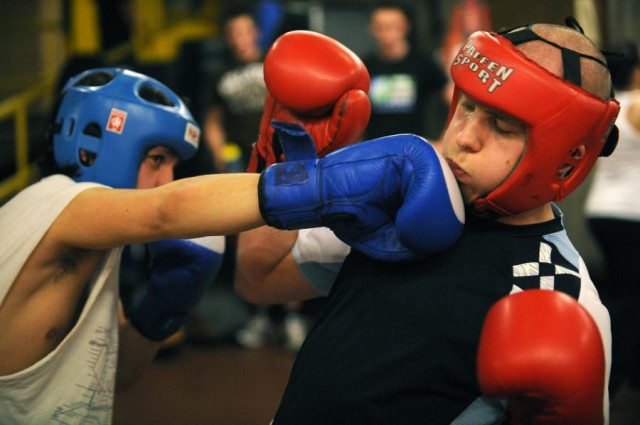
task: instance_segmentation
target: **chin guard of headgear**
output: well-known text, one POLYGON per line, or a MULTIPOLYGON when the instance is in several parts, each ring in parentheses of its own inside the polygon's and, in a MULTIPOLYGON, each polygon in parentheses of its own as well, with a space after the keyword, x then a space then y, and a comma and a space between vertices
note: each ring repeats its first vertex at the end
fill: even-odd
MULTIPOLYGON (((531 209, 550 201, 560 201, 582 183, 599 156, 605 156, 611 153, 617 141, 617 130, 614 124, 620 108, 616 99, 603 100, 587 92, 578 86, 554 75, 525 56, 505 36, 478 30, 468 38, 451 65, 451 74, 455 87, 449 117, 450 122, 462 92, 485 105, 518 119, 528 125, 527 145, 518 165, 503 183, 485 196, 475 200, 473 204, 474 210, 479 213, 491 211, 500 215, 515 215, 531 209), (587 148, 582 159, 576 159, 572 155, 582 144, 587 148), (567 165, 573 167, 568 175, 559 175, 560 168, 567 165)), ((578 76, 580 71, 578 58, 578 76)))
POLYGON ((136 188, 139 166, 145 154, 150 148, 161 145, 171 148, 183 161, 196 154, 200 133, 200 129, 184 102, 169 88, 155 79, 126 69, 110 68, 97 68, 80 73, 69 80, 62 91, 54 122, 53 147, 55 163, 61 167, 78 167, 78 173, 74 180, 95 182, 116 188, 136 188))

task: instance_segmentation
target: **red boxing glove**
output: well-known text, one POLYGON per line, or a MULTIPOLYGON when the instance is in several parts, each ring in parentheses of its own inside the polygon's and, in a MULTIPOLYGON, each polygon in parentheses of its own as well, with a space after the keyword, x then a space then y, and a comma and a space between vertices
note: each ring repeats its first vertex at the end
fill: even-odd
POLYGON ((291 31, 278 38, 267 53, 264 64, 264 78, 268 92, 260 125, 258 140, 254 146, 251 160, 247 172, 259 172, 271 164, 284 160, 279 142, 274 139, 274 131, 271 125, 271 120, 297 123, 303 126, 314 140, 319 157, 359 140, 368 124, 371 108, 367 94, 370 82, 368 71, 359 57, 345 46, 330 37, 310 31, 291 31))
POLYGON ((591 316, 576 300, 561 292, 546 290, 528 290, 502 298, 491 308, 485 320, 480 340, 477 363, 480 388, 489 397, 507 399, 512 425, 600 425, 604 424, 605 358, 603 344, 598 328, 591 316))

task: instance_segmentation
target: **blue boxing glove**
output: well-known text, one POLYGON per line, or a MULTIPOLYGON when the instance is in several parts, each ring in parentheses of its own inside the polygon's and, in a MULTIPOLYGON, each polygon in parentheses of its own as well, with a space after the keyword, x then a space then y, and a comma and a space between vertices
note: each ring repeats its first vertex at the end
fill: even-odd
POLYGON ((136 298, 129 312, 129 321, 143 336, 156 341, 162 341, 177 331, 185 320, 188 312, 200 301, 208 284, 212 282, 221 266, 224 248, 224 238, 217 236, 192 239, 170 239, 149 243, 148 248, 151 260, 146 284, 141 292, 136 298))
MULTIPOLYGON (((330 228, 341 240, 373 258, 388 261, 410 260, 423 257, 452 245, 461 234, 464 222, 464 205, 455 178, 443 157, 424 138, 409 134, 401 134, 363 142, 344 148, 319 159, 300 159, 272 165, 261 174, 259 185, 259 199, 261 213, 266 223, 279 229, 297 229, 326 226, 330 228)), ((273 126, 279 130, 283 139, 292 135, 304 138, 306 133, 297 126, 273 122, 273 126)))

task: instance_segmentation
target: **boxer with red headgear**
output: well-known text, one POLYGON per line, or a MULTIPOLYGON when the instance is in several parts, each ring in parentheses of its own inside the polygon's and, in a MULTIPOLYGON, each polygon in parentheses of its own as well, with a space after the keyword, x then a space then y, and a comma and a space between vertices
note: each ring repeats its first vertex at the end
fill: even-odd
MULTIPOLYGON (((455 424, 535 423, 608 424, 608 380, 611 338, 608 311, 601 302, 584 263, 564 230, 561 211, 553 202, 563 199, 580 185, 599 156, 609 154, 615 146, 618 103, 611 96, 611 81, 604 56, 571 19, 566 26, 537 24, 501 33, 478 32, 470 36, 450 68, 456 88, 441 152, 460 189, 467 207, 466 221, 460 238, 452 237, 451 216, 434 214, 444 204, 431 201, 405 215, 406 206, 412 204, 410 183, 401 206, 390 196, 387 210, 395 231, 350 241, 348 229, 362 228, 380 219, 381 210, 369 209, 355 218, 349 211, 350 198, 335 196, 335 190, 347 181, 367 182, 379 173, 389 173, 378 185, 368 184, 361 192, 362 199, 377 193, 393 178, 422 180, 424 170, 437 171, 437 161, 417 161, 396 151, 397 159, 367 164, 385 142, 406 149, 414 135, 398 135, 345 148, 318 161, 318 172, 310 162, 300 161, 274 165, 261 176, 261 208, 266 222, 280 228, 294 228, 307 220, 325 222, 352 248, 338 271, 322 286, 287 279, 293 250, 273 270, 280 279, 255 279, 241 288, 242 295, 266 302, 279 302, 297 296, 328 295, 324 310, 299 352, 273 425, 342 423, 455 424), (354 173, 348 174, 343 153, 363 150, 362 160, 352 159, 354 173), (449 246, 440 246, 430 237, 437 227, 452 238, 449 246), (397 242, 399 257, 379 255, 397 242), (319 187, 311 180, 329 174, 334 177, 319 187), (304 208, 288 196, 306 200, 304 208), (309 194, 303 187, 314 187, 318 195, 309 194), (317 199, 329 200, 329 208, 317 199), (483 321, 491 309, 491 320, 483 321)), ((432 190, 441 192, 447 179, 432 179, 432 190)), ((319 254, 317 272, 330 272, 319 254)), ((298 262, 299 270, 305 272, 309 264, 298 262)))
POLYGON ((526 147, 515 168, 500 185, 474 199, 474 209, 479 212, 489 210, 501 215, 515 215, 532 209, 549 201, 560 201, 583 182, 599 156, 608 156, 614 149, 617 139, 617 131, 612 131, 619 109, 618 103, 614 99, 602 98, 581 88, 581 62, 585 62, 585 67, 600 67, 604 73, 607 65, 602 59, 563 47, 540 36, 527 26, 499 34, 475 33, 469 38, 452 63, 451 75, 455 85, 449 122, 454 119, 458 104, 462 96, 524 123, 528 130, 526 147), (562 74, 558 76, 533 62, 516 47, 533 41, 546 44, 562 56, 563 64, 562 74))
MULTIPOLYGON (((615 149, 618 134, 614 124, 620 108, 612 93, 610 78, 605 59, 593 45, 577 31, 536 25, 528 25, 496 34, 476 33, 469 38, 451 65, 451 73, 455 86, 449 125, 454 132, 449 131, 443 143, 444 153, 459 179, 462 192, 477 214, 498 214, 498 221, 513 224, 534 224, 553 218, 552 201, 561 201, 584 181, 599 156, 608 156, 615 149), (491 151, 492 146, 509 152, 503 165, 503 177, 482 186, 481 154, 491 151), (475 139, 466 134, 483 116, 492 119, 503 145, 484 142, 480 134, 475 139)), ((602 424, 608 421, 608 376, 610 368, 610 331, 608 315, 591 310, 598 327, 570 319, 552 326, 520 310, 514 299, 508 313, 502 312, 499 321, 514 322, 511 326, 500 326, 496 320, 485 323, 485 332, 496 337, 483 339, 478 364, 482 387, 488 395, 506 397, 514 424, 539 423, 555 418, 569 424, 602 424), (533 319, 538 326, 526 329, 534 342, 527 350, 517 345, 524 330, 521 326, 533 319), (562 345, 577 334, 582 341, 595 338, 596 344, 581 346, 562 345), (538 353, 546 349, 555 349, 558 357, 545 358, 538 353), (575 368, 560 366, 562 357, 568 357, 575 368), (539 370, 527 377, 525 370, 539 370), (516 358, 525 359, 527 363, 517 363, 516 358), (498 367, 502 373, 490 373, 498 367), (556 368, 566 373, 551 372, 556 368), (502 343, 513 344, 510 349, 502 343)), ((532 297, 530 303, 546 317, 553 312, 554 299, 549 305, 532 297)), ((576 21, 570 18, 566 23, 581 31, 576 21)))
MULTIPOLYGON (((539 225, 560 215, 551 201, 561 201, 584 181, 599 156, 610 155, 617 144, 617 130, 614 125, 620 106, 612 96, 611 82, 605 58, 583 33, 574 18, 567 18, 567 28, 544 25, 528 25, 494 34, 479 32, 471 35, 451 65, 451 73, 455 88, 443 150, 457 177, 465 200, 471 204, 474 213, 496 218, 498 222, 513 225, 539 225), (483 155, 503 158, 502 163, 496 161, 497 174, 483 168, 483 155), (487 131, 493 131, 496 137, 487 139, 487 131)), ((486 334, 501 337, 500 341, 488 337, 482 341, 479 364, 482 388, 490 395, 507 397, 513 423, 541 423, 554 417, 567 424, 608 423, 608 380, 611 339, 608 314, 600 302, 581 259, 577 270, 582 279, 581 290, 574 295, 589 311, 597 326, 570 319, 550 326, 518 306, 532 306, 548 318, 559 300, 530 297, 509 301, 509 313, 502 309, 501 318, 484 324, 486 334), (537 325, 526 330, 533 342, 529 350, 517 346, 525 323, 533 319, 537 325), (562 345, 573 337, 590 338, 590 345, 570 347, 562 345), (556 350, 558 359, 538 355, 545 349, 556 350), (568 357, 573 368, 556 364, 563 356, 568 357), (491 374, 489 364, 501 369, 501 374, 491 374), (525 369, 537 368, 538 372, 525 377, 525 369), (501 326, 498 322, 514 322, 511 326, 501 326), (516 357, 525 360, 527 364, 515 362, 516 357), (554 367, 566 373, 550 372, 554 367)), ((536 262, 514 266, 513 276, 531 276, 531 270, 522 269, 536 262)), ((538 274, 543 275, 541 264, 555 262, 540 251, 538 274)), ((540 281, 542 289, 563 289, 554 279, 553 283, 540 281)), ((566 253, 569 245, 561 244, 549 247, 566 253)), ((566 309, 575 309, 568 303, 566 309)))

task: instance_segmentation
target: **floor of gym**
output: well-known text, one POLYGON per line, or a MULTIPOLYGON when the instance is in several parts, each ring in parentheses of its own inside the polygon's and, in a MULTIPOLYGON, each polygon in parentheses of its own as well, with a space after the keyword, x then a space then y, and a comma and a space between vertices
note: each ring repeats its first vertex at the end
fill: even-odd
MULTIPOLYGON (((208 345, 188 343, 179 347, 175 351, 159 356, 138 384, 129 391, 116 399, 113 425, 268 425, 276 410, 287 380, 294 358, 292 353, 283 348, 272 346, 255 350, 249 350, 227 343, 208 345)), ((610 425, 638 425, 640 421, 640 390, 625 388, 612 400, 610 425)))
MULTIPOLYGON (((162 351, 138 383, 128 391, 115 397, 113 425, 268 425, 276 412, 294 361, 294 354, 283 346, 279 338, 275 337, 273 342, 263 348, 253 350, 238 346, 232 337, 235 331, 245 323, 250 315, 247 305, 236 296, 228 283, 215 284, 195 310, 200 320, 187 322, 192 331, 191 338, 169 350, 162 351)), ((612 399, 610 425, 640 425, 640 388, 634 389, 625 387, 612 399)), ((315 300, 306 305, 307 319, 311 324, 322 307, 321 300, 315 300)))
POLYGON ((293 362, 294 356, 284 348, 272 347, 250 350, 228 344, 209 346, 186 344, 175 352, 159 356, 138 384, 130 390, 116 398, 113 425, 120 425, 268 425, 276 410, 293 362))

